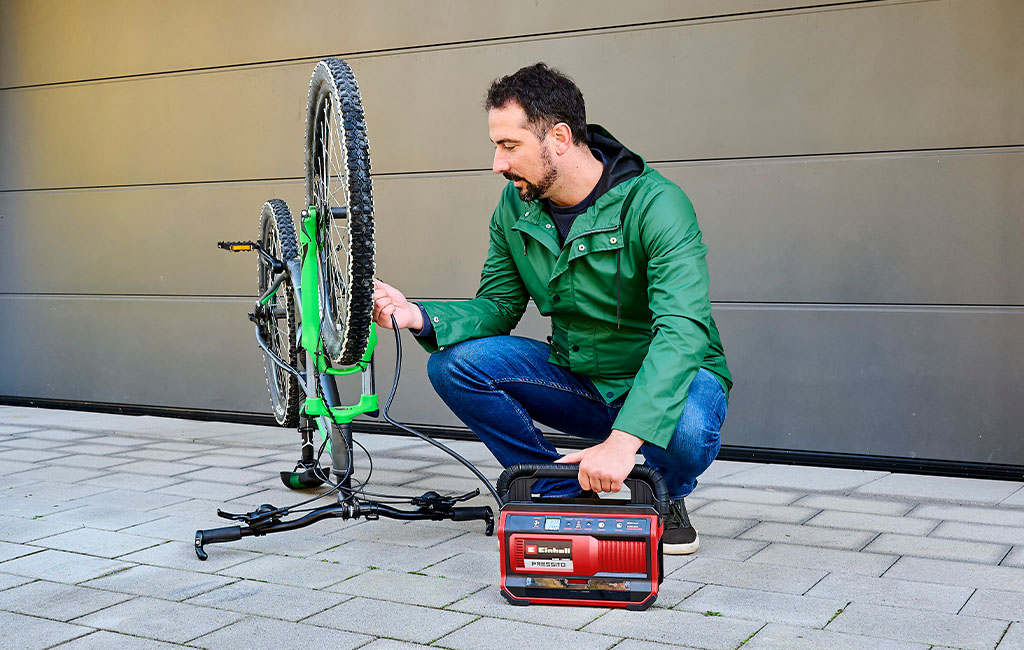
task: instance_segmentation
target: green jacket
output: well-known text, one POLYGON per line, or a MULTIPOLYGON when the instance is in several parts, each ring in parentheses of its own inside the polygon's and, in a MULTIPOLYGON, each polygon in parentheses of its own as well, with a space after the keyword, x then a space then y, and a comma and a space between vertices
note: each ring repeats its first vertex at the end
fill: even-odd
MULTIPOLYGON (((693 208, 684 191, 644 163, 642 174, 613 186, 575 220, 563 246, 559 245, 556 227, 540 201, 522 202, 512 182, 506 186, 491 219, 489 248, 476 297, 468 301, 421 301, 437 338, 417 339, 431 354, 467 339, 509 334, 523 314, 531 297, 542 315, 551 317, 550 362, 589 377, 608 403, 629 392, 613 426, 658 446, 667 446, 682 412, 689 386, 701 366, 718 377, 727 393, 733 384, 708 298, 709 279, 705 258, 706 250, 693 208)), ((590 125, 602 135, 612 137, 600 127, 590 125)))

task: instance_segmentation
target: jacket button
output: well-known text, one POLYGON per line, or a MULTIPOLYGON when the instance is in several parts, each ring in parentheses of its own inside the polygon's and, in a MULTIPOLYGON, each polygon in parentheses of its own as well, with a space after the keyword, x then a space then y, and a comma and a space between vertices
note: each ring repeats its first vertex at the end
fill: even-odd
POLYGON ((578 247, 578 250, 582 252, 583 251, 585 250, 585 246, 584 244, 580 244, 578 247))
POLYGON ((524 216, 529 216, 530 214, 529 210, 528 212, 527 210, 524 214, 524 216))
POLYGON ((559 302, 560 300, 560 296, 556 295, 552 297, 552 302, 559 302))
POLYGON ((573 344, 572 349, 574 352, 578 352, 580 349, 578 345, 574 345, 573 344))
POLYGON ((433 320, 434 323, 438 323, 439 321, 439 317, 434 316, 432 320, 433 320))
POLYGON ((614 393, 609 391, 609 392, 606 393, 606 395, 608 398, 612 398, 614 393))
POLYGON ((610 241, 611 244, 616 244, 617 242, 617 238, 615 237, 611 237, 609 241, 610 241))
POLYGON ((546 223, 545 228, 549 229, 553 227, 552 224, 547 224, 546 223))

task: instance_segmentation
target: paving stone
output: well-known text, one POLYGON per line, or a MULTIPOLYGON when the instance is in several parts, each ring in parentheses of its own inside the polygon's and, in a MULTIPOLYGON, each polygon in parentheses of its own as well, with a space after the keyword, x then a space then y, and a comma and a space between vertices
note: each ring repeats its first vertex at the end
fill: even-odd
POLYGON ((699 478, 701 484, 707 485, 720 483, 724 478, 767 466, 759 463, 752 463, 736 461, 731 461, 715 460, 711 465, 699 478))
POLYGON ((327 609, 344 601, 348 596, 320 591, 300 589, 288 586, 242 580, 188 599, 186 604, 210 607, 292 621, 297 621, 327 609))
POLYGON ((743 561, 767 546, 766 542, 751 540, 740 540, 701 534, 699 553, 701 557, 743 561))
POLYGON ((26 449, 9 449, 0 451, 0 461, 9 461, 34 463, 38 463, 44 461, 49 461, 67 455, 63 453, 36 449, 26 449))
POLYGON ((457 612, 434 609, 392 602, 356 597, 303 621, 306 623, 376 636, 385 636, 425 644, 467 624, 474 620, 476 616, 457 612))
POLYGON ((565 650, 563 648, 604 650, 610 648, 619 641, 619 637, 565 630, 527 623, 506 621, 496 619, 482 618, 436 641, 434 645, 461 650, 506 650, 510 648, 531 648, 531 650, 565 650))
POLYGON ((838 510, 844 512, 854 512, 883 515, 903 515, 911 511, 915 505, 901 501, 874 499, 866 499, 856 496, 838 496, 834 494, 810 494, 792 505, 797 506, 804 506, 808 508, 817 508, 821 510, 838 510))
POLYGON ((902 474, 891 474, 857 488, 856 492, 866 494, 877 494, 948 501, 984 503, 999 503, 1021 488, 1021 483, 1008 481, 902 474))
POLYGON ((169 462, 174 462, 193 458, 197 459, 189 464, 199 464, 202 457, 196 458, 196 454, 189 452, 182 452, 159 449, 155 449, 148 447, 134 448, 125 451, 121 451, 119 455, 123 462, 130 462, 134 460, 145 460, 169 462))
POLYGON ((198 560, 192 542, 168 541, 147 549, 122 556, 121 560, 142 564, 167 567, 207 573, 213 573, 260 556, 256 553, 240 550, 229 546, 219 545, 213 548, 207 547, 209 558, 205 561, 198 560))
POLYGON ((149 639, 100 630, 58 646, 54 650, 109 650, 113 648, 120 650, 180 650, 182 646, 149 639))
POLYGON ((1024 544, 1013 547, 1011 551, 1007 555, 1001 562, 1002 565, 1007 566, 1024 568, 1024 544))
POLYGON ((959 613, 963 615, 997 619, 1008 621, 1024 621, 1024 600, 1019 592, 1010 592, 987 589, 978 589, 959 613))
POLYGON ((67 466, 97 469, 104 469, 125 464, 131 460, 127 459, 112 457, 106 457, 87 455, 69 455, 54 459, 47 463, 52 466, 67 466))
MULTIPOLYGON (((99 444, 119 447, 125 449, 135 447, 139 447, 147 443, 146 439, 133 438, 126 435, 98 435, 93 433, 91 434, 86 434, 87 444, 99 444)), ((74 432, 62 432, 70 434, 74 432)))
POLYGON ((609 610, 605 608, 589 607, 567 607, 539 606, 519 607, 510 605, 501 594, 498 587, 490 586, 449 605, 446 609, 493 618, 506 619, 575 630, 591 622, 609 610))
POLYGON ((189 645, 216 650, 250 650, 254 648, 293 648, 298 646, 312 648, 328 648, 332 650, 346 650, 364 646, 372 637, 348 632, 309 625, 260 617, 250 617, 194 640, 189 645))
POLYGON ((78 455, 91 455, 104 457, 109 456, 113 456, 124 451, 124 447, 112 445, 96 444, 89 442, 77 442, 57 447, 53 447, 53 441, 38 441, 48 445, 52 448, 71 454, 78 455))
POLYGON ((89 528, 79 528, 74 530, 34 541, 33 544, 48 548, 104 557, 112 558, 156 545, 154 540, 133 535, 89 528))
POLYGON ((997 650, 1024 650, 1024 624, 1018 622, 1011 624, 1003 638, 997 647, 997 650))
MULTIPOLYGON (((9 490, 10 494, 19 495, 41 499, 52 500, 63 502, 73 501, 110 492, 110 488, 80 484, 73 484, 50 480, 32 483, 15 487, 9 490)), ((75 507, 82 504, 70 504, 69 507, 75 507)))
MULTIPOLYGON (((56 451, 60 447, 55 447, 52 441, 43 440, 32 438, 19 438, 14 436, 6 438, 0 438, 0 447, 11 449, 28 449, 51 450, 56 451)), ((0 427, 0 435, 2 435, 2 427, 0 427)))
POLYGON ((87 634, 93 630, 86 627, 48 620, 19 614, 0 611, 0 630, 2 630, 3 642, 6 647, 22 650, 40 650, 71 639, 87 634))
POLYGON ((31 426, 26 426, 10 425, 4 424, 6 425, 0 425, 0 434, 7 435, 11 435, 29 432, 30 431, 36 430, 36 428, 31 426))
POLYGON ((1006 526, 1024 527, 1024 510, 1019 510, 998 506, 993 507, 924 503, 914 509, 908 516, 930 519, 988 524, 1006 526))
POLYGON ((432 576, 381 570, 371 570, 327 588, 327 590, 358 596, 391 600, 410 604, 434 607, 443 607, 485 587, 484 583, 477 581, 473 582, 432 576))
POLYGON ((46 499, 29 496, 0 496, 0 511, 17 518, 32 519, 65 510, 75 508, 81 505, 72 501, 46 499))
POLYGON ((729 485, 763 486, 783 489, 804 490, 811 488, 822 491, 850 490, 877 480, 888 474, 884 472, 812 467, 791 465, 764 465, 759 467, 723 478, 720 482, 729 485))
POLYGON ((236 580, 216 575, 152 566, 137 566, 114 574, 85 582, 83 586, 117 592, 178 601, 227 585, 236 580))
POLYGON ((966 616, 960 616, 922 610, 879 606, 860 603, 852 603, 826 627, 830 631, 864 633, 882 638, 976 650, 989 650, 995 647, 1006 628, 1005 622, 966 616))
MULTIPOLYGON (((903 557, 885 573, 885 577, 941 584, 960 585, 977 588, 1024 592, 1024 569, 953 561, 903 557)), ((1 564, 0 570, 4 570, 1 564)))
POLYGON ((46 465, 45 470, 34 469, 26 474, 37 475, 39 483, 52 482, 70 484, 92 479, 103 475, 112 470, 96 470, 87 468, 75 467, 53 467, 46 465))
POLYGON ((691 516, 691 522, 701 536, 706 535, 720 537, 735 537, 756 525, 759 521, 752 519, 732 519, 696 513, 691 516))
POLYGON ((306 588, 321 589, 345 580, 368 570, 366 567, 344 565, 325 560, 303 559, 269 555, 261 555, 255 558, 219 571, 223 575, 306 588))
POLYGON ((260 490, 246 485, 233 485, 226 483, 212 483, 208 481, 186 480, 176 484, 156 488, 153 493, 170 494, 177 496, 186 496, 190 499, 207 499, 211 496, 216 496, 225 501, 231 500, 260 490))
POLYGON ((643 612, 614 610, 584 627, 583 631, 671 644, 679 644, 712 650, 732 650, 762 627, 764 623, 726 617, 706 616, 690 612, 653 608, 643 612))
POLYGON ((931 610, 953 614, 958 613, 974 590, 970 587, 946 585, 938 585, 931 583, 837 573, 828 575, 806 593, 810 596, 832 598, 875 605, 882 605, 915 609, 931 610))
POLYGON ((878 535, 874 532, 868 531, 841 530, 803 525, 774 522, 766 522, 758 524, 740 535, 741 539, 760 540, 766 542, 778 542, 850 550, 859 550, 878 535))
POLYGON ((81 507, 59 512, 46 516, 44 520, 73 527, 86 526, 111 531, 115 531, 132 526, 148 522, 161 517, 150 512, 123 507, 116 505, 88 505, 81 507))
POLYGON ((134 491, 144 492, 180 483, 183 479, 160 476, 124 473, 115 470, 108 473, 84 481, 83 484, 111 488, 121 488, 129 484, 134 491))
POLYGON ((399 641, 392 639, 378 639, 360 649, 361 650, 428 650, 430 646, 399 641))
POLYGON ((243 616, 236 613, 170 601, 139 597, 75 620, 80 624, 135 636, 140 636, 175 643, 183 643, 240 620, 243 616))
POLYGON ((1001 526, 975 523, 953 522, 943 522, 932 534, 933 536, 976 541, 999 543, 1008 545, 1024 543, 1024 527, 1001 526))
POLYGON ((748 503, 755 503, 777 505, 789 505, 804 496, 804 492, 783 491, 772 488, 752 488, 721 486, 709 486, 702 488, 699 494, 702 499, 722 501, 736 501, 748 503))
POLYGON ((897 559, 895 555, 868 554, 836 549, 828 549, 777 543, 773 543, 753 556, 747 562, 762 563, 795 567, 802 567, 842 573, 854 573, 875 576, 881 576, 897 559))
POLYGON ((38 466, 34 464, 25 462, 20 462, 4 461, 0 463, 0 475, 2 475, 9 480, 9 475, 25 472, 32 470, 37 470, 38 466))
MULTIPOLYGON (((874 638, 856 634, 851 634, 775 624, 767 625, 743 645, 743 650, 919 650, 928 650, 930 644, 921 644, 874 638)), ((620 644, 615 650, 626 650, 620 644)))
POLYGON ((713 585, 709 585, 701 589, 675 606, 675 609, 699 613, 716 612, 728 617, 811 627, 823 627, 847 604, 847 600, 832 598, 821 598, 713 585))
MULTIPOLYGON (((457 554, 457 550, 444 546, 421 549, 360 540, 354 540, 310 556, 315 560, 323 559, 338 562, 343 565, 369 567, 402 572, 413 571, 421 571, 433 575, 438 573, 427 569, 457 554)), ((489 556, 496 567, 498 562, 495 552, 489 556)), ((368 522, 368 525, 376 525, 377 522, 368 522)), ((448 577, 462 577, 456 574, 448 577)))
POLYGON ((221 446, 202 443, 184 442, 177 441, 173 442, 162 442, 151 444, 147 448, 168 450, 172 451, 189 452, 194 454, 207 453, 213 453, 223 447, 221 446))
POLYGON ((749 562, 739 562, 698 557, 669 575, 672 579, 708 584, 712 584, 790 594, 803 594, 824 577, 827 572, 820 568, 791 568, 784 571, 776 570, 761 564, 749 562))
POLYGON ((925 535, 937 527, 939 522, 934 520, 871 514, 830 511, 825 511, 806 521, 804 525, 837 528, 845 530, 864 530, 877 532, 900 533, 915 535, 925 535))
POLYGON ((992 544, 908 535, 882 534, 864 548, 863 551, 942 559, 957 560, 990 564, 998 564, 1006 555, 1010 549, 1009 545, 992 544))
POLYGON ((476 582, 485 582, 489 584, 498 584, 500 577, 500 557, 494 553, 473 553, 461 553, 422 569, 423 573, 434 576, 459 579, 476 582))
POLYGON ((671 608, 678 604, 704 586, 703 584, 681 580, 666 578, 659 587, 657 598, 651 607, 671 608))
POLYGON ((439 525, 435 522, 399 522, 381 519, 377 521, 367 522, 368 525, 357 526, 341 531, 338 535, 345 539, 380 542, 426 548, 438 545, 445 545, 453 555, 461 550, 457 544, 450 544, 451 540, 466 534, 465 529, 439 525))
POLYGON ((706 516, 714 516, 722 518, 793 523, 805 522, 819 512, 813 509, 794 506, 783 506, 767 504, 757 504, 729 501, 715 501, 704 506, 692 513, 692 518, 695 522, 706 516))
MULTIPOLYGON (((24 434, 25 436, 47 440, 56 441, 72 441, 97 437, 92 433, 88 433, 58 429, 46 429, 29 432, 24 434)), ((34 419, 39 417, 34 414, 34 419)))
POLYGON ((0 601, 3 609, 23 614, 37 616, 66 622, 127 600, 129 596, 83 587, 39 580, 4 592, 0 601))
POLYGON ((17 543, 23 543, 73 530, 78 526, 52 522, 44 518, 32 519, 26 519, 19 517, 0 516, 0 540, 17 543))
POLYGON ((55 550, 45 550, 35 554, 0 563, 0 571, 13 574, 72 584, 100 576, 129 567, 129 563, 55 550))
POLYGON ((0 572, 0 591, 7 590, 17 586, 32 582, 32 578, 5 573, 0 572))
POLYGON ((0 542, 0 562, 31 554, 37 552, 39 548, 6 542, 0 542))
POLYGON ((1024 507, 1024 487, 1021 488, 999 503, 1003 506, 1007 506, 1024 507))
POLYGON ((201 465, 189 464, 178 462, 172 462, 141 460, 136 460, 120 466, 117 469, 118 472, 137 474, 143 474, 167 477, 174 477, 185 474, 194 475, 189 473, 204 469, 201 465))

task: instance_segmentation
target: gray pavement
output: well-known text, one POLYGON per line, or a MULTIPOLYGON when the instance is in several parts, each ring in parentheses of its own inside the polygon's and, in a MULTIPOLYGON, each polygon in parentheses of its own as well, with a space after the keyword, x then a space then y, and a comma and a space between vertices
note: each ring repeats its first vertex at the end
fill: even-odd
MULTIPOLYGON (((936 648, 1024 650, 1024 483, 716 461, 688 502, 703 548, 691 557, 666 557, 666 576, 656 606, 645 612, 573 607, 512 607, 499 596, 497 539, 483 536, 483 522, 323 521, 305 529, 208 547, 210 560, 199 563, 191 549, 194 530, 225 525, 215 514, 217 507, 244 512, 262 503, 289 504, 304 496, 282 486, 276 472, 289 468, 297 453, 295 432, 266 427, 0 406, 0 647, 29 649, 270 648, 329 647, 334 649, 407 650, 421 647, 645 650, 668 647, 761 650, 902 650, 936 648)), ((360 434, 373 456, 373 487, 410 493, 462 491, 474 488, 476 479, 445 455, 416 439, 360 434)), ((501 470, 479 443, 452 444, 495 479, 501 470)))

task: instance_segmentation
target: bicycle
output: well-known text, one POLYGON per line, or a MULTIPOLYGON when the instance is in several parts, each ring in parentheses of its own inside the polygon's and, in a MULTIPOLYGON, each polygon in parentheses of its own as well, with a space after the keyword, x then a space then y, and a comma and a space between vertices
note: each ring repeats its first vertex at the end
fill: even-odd
MULTIPOLYGON (((300 457, 292 471, 281 471, 282 482, 291 489, 317 488, 327 483, 331 489, 299 503, 280 508, 265 504, 251 512, 238 514, 218 510, 218 515, 243 525, 196 531, 195 551, 200 560, 208 559, 203 546, 304 527, 326 518, 390 518, 406 520, 484 520, 487 535, 493 535, 494 517, 490 506, 470 507, 454 505, 478 495, 480 490, 447 498, 431 490, 420 496, 376 494, 352 483, 353 459, 352 423, 358 415, 381 416, 375 385, 373 353, 377 343, 376 327, 372 321, 374 265, 372 182, 365 120, 358 87, 350 67, 341 59, 327 58, 317 63, 311 79, 306 111, 305 208, 301 211, 297 236, 291 212, 284 200, 271 199, 262 206, 258 241, 217 242, 219 247, 232 252, 258 252, 258 297, 249 318, 254 323, 257 342, 262 352, 274 420, 281 426, 299 429, 300 457), (342 404, 336 377, 361 374, 361 395, 355 404, 342 404), (417 508, 406 510, 363 498, 367 495, 401 499, 417 508), (318 508, 298 509, 318 499, 336 493, 336 503, 318 508), (333 482, 319 462, 325 452, 331 460, 333 482), (297 519, 284 519, 294 513, 305 513, 297 519)), ((499 504, 502 500, 486 478, 470 463, 440 443, 391 419, 387 412, 396 392, 401 361, 401 343, 396 326, 397 362, 394 383, 382 414, 386 421, 448 452, 480 477, 499 504)))

